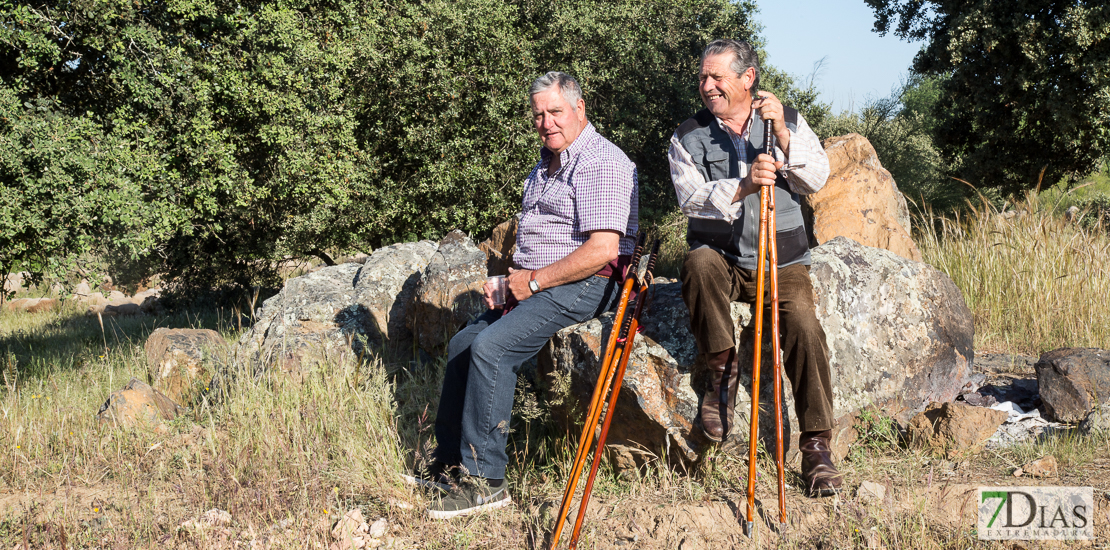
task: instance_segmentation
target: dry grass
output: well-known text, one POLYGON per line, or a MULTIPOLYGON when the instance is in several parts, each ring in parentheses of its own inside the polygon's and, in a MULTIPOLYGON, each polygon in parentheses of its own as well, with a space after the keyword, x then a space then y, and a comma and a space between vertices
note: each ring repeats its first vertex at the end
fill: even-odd
POLYGON ((1088 227, 1069 222, 1053 203, 1045 203, 1032 194, 1022 202, 998 209, 985 202, 964 215, 953 219, 926 215, 917 239, 925 260, 947 274, 962 291, 975 320, 975 346, 978 351, 1000 351, 1036 355, 1044 351, 1069 346, 1110 347, 1110 313, 1102 299, 1110 294, 1110 234, 1099 224, 1088 227))

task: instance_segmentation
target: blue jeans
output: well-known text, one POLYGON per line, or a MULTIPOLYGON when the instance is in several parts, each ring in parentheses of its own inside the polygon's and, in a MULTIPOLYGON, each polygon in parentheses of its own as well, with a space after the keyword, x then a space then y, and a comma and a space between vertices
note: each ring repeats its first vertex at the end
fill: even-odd
POLYGON ((508 457, 506 448, 517 377, 522 364, 536 355, 554 334, 561 329, 596 317, 614 305, 620 290, 614 280, 591 276, 581 281, 543 290, 521 302, 508 313, 502 315, 502 310, 489 310, 453 337, 448 345, 448 358, 435 425, 438 446, 434 454, 436 459, 448 465, 461 465, 466 473, 492 479, 504 478, 508 457))

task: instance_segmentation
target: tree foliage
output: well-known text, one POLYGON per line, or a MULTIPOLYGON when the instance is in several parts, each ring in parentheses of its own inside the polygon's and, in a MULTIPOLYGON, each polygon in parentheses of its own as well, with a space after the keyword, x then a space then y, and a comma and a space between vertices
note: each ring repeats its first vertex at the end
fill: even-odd
MULTIPOLYGON (((85 0, 0 1, 0 267, 43 271, 62 260, 92 250, 199 287, 274 282, 273 261, 285 255, 328 257, 323 251, 367 249, 402 240, 438 236, 455 226, 480 235, 519 208, 522 180, 537 157, 538 144, 530 127, 526 90, 532 79, 550 69, 573 73, 584 86, 590 119, 640 166, 643 213, 649 217, 674 206, 664 151, 674 127, 699 107, 696 90, 697 54, 710 39, 725 36, 756 40, 752 1, 579 0, 365 1, 85 0)), ((789 78, 770 70, 772 90, 821 117, 814 90, 796 90, 789 78)))
MULTIPOLYGON (((639 164, 645 214, 670 208, 672 199, 664 152, 673 127, 699 107, 695 89, 697 56, 703 44, 720 35, 754 39, 751 3, 709 2, 494 1, 225 3, 208 0, 178 0, 156 3, 81 0, 0 5, 0 62, 5 120, 0 169, 10 214, 0 243, 6 263, 34 270, 56 258, 98 247, 118 260, 206 286, 273 281, 272 260, 283 255, 303 256, 438 235, 455 226, 479 234, 518 209, 521 181, 536 157, 537 144, 528 124, 526 86, 541 72, 560 68, 577 76, 585 89, 591 120, 639 164), (32 208, 32 198, 39 206, 63 209, 79 204, 88 213, 61 221, 32 208), (50 148, 28 148, 28 131, 55 126, 50 148)), ((772 68, 768 72, 772 90, 820 115, 812 88, 800 91, 772 68)))
POLYGON ((978 186, 995 187, 1009 194, 1038 184, 1042 168, 1047 184, 1068 176, 1073 180, 1098 168, 1098 161, 1110 152, 1110 3, 1081 0, 1018 0, 1003 2, 987 0, 866 0, 876 14, 875 30, 881 34, 892 31, 901 38, 926 41, 926 47, 915 57, 913 70, 923 75, 941 77, 940 98, 936 105, 936 140, 953 173, 978 186))

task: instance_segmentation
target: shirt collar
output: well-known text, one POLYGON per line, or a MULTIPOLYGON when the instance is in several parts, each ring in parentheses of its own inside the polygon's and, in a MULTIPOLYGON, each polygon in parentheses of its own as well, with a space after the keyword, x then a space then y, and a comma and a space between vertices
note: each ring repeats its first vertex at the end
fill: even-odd
MULTIPOLYGON (((569 147, 560 154, 560 167, 565 167, 573 157, 580 153, 597 134, 593 124, 587 121, 587 124, 569 147)), ((545 171, 554 152, 541 145, 540 155, 545 171)))
MULTIPOLYGON (((755 116, 754 109, 749 116, 744 126, 744 130, 738 137, 742 138, 750 133, 750 130, 755 116)), ((719 118, 715 117, 716 120, 720 128, 721 128, 730 134, 735 135, 735 132, 729 127, 719 118)))

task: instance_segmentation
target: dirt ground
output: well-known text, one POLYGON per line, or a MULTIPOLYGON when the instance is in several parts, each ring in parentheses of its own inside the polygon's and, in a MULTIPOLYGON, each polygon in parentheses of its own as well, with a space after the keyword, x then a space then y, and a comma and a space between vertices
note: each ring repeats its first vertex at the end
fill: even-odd
MULTIPOLYGON (((634 498, 604 497, 591 502, 579 547, 602 549, 668 549, 691 550, 730 548, 922 548, 962 539, 973 547, 1016 548, 1110 548, 1110 486, 1104 473, 1110 462, 1098 464, 1100 481, 1096 486, 1095 541, 1086 543, 1011 543, 991 545, 956 533, 968 530, 976 522, 976 489, 981 485, 1014 483, 1005 479, 991 479, 982 472, 969 471, 955 479, 911 486, 887 485, 887 496, 882 502, 866 502, 853 494, 855 482, 843 495, 818 499, 806 498, 793 489, 787 490, 787 529, 780 533, 777 524, 777 498, 772 487, 760 489, 753 539, 744 535, 746 498, 742 493, 698 501, 677 502, 660 497, 640 496, 634 498), (934 539, 930 544, 918 544, 918 536, 934 539)), ((226 529, 197 536, 176 523, 189 514, 170 491, 152 491, 145 494, 120 492, 109 483, 90 488, 66 488, 50 493, 0 494, 0 509, 6 515, 19 509, 35 515, 33 530, 46 532, 28 533, 28 540, 61 540, 63 535, 73 547, 91 547, 101 541, 109 548, 119 548, 110 532, 129 523, 127 509, 140 498, 159 499, 166 512, 149 529, 166 532, 159 542, 169 548, 310 548, 323 546, 330 521, 317 522, 308 532, 294 528, 281 538, 265 537, 266 527, 226 529), (61 517, 79 517, 83 532, 62 535, 57 532, 61 517)), ((560 504, 555 500, 516 503, 514 509, 491 513, 484 520, 519 525, 514 537, 522 548, 546 547, 551 536, 529 525, 528 518, 545 518, 538 523, 550 525, 551 510, 560 504)), ((418 513, 399 513, 390 517, 399 547, 424 548, 420 533, 427 525, 418 513)), ((570 543, 570 529, 568 523, 560 548, 570 543)), ((29 548, 66 546, 31 544, 29 548)), ((1071 485, 1073 480, 1059 479, 1058 484, 1071 485)), ((482 517, 456 521, 481 522, 482 517)))
MULTIPOLYGON (((1088 543, 1005 543, 998 548, 1083 547, 1110 548, 1110 475, 1106 474, 1110 460, 1103 460, 1080 472, 1054 480, 1020 480, 995 474, 995 468, 977 468, 972 463, 951 476, 927 475, 914 484, 902 484, 891 479, 868 479, 886 486, 886 497, 878 502, 856 495, 861 479, 847 478, 847 490, 835 497, 807 498, 794 488, 787 488, 786 508, 788 521, 785 531, 780 532, 777 525, 778 503, 773 483, 757 489, 754 537, 750 539, 743 533, 746 520, 746 495, 741 492, 695 502, 669 502, 663 499, 604 499, 590 504, 583 536, 583 547, 623 549, 673 549, 690 550, 732 548, 907 548, 946 547, 963 539, 974 547, 990 546, 968 534, 977 521, 977 489, 981 486, 1047 485, 1094 486, 1096 511, 1094 517, 1096 540, 1088 543)), ((569 526, 563 542, 569 541, 569 526)), ((543 504, 557 507, 559 502, 543 504)))

